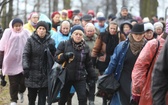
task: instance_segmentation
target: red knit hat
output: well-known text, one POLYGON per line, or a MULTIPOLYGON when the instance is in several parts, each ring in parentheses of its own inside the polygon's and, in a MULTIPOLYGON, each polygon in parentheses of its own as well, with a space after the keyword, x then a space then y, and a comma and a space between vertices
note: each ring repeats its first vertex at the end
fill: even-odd
POLYGON ((93 10, 89 10, 88 13, 89 14, 91 14, 94 18, 95 14, 93 10))
POLYGON ((68 13, 68 18, 71 19, 72 19, 73 15, 73 11, 69 9, 68 11, 67 9, 68 13))
POLYGON ((56 11, 52 13, 51 18, 52 18, 57 14, 61 15, 60 14, 60 13, 56 11))

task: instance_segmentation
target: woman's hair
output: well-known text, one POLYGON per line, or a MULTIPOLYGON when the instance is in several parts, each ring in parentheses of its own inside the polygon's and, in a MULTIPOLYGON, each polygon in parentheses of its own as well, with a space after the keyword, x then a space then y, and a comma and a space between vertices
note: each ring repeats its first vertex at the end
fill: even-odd
POLYGON ((112 21, 108 24, 107 31, 109 31, 109 26, 112 25, 116 25, 116 31, 118 31, 118 24, 114 21, 112 21))

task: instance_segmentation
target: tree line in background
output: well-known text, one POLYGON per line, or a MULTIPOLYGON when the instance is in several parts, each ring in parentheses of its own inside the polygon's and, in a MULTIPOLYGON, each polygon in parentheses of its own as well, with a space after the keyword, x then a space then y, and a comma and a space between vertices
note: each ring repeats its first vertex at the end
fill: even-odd
MULTIPOLYGON (((47 14, 48 16, 49 17, 50 17, 52 12, 54 11, 58 11, 59 10, 58 8, 59 0, 32 0, 31 5, 33 8, 30 9, 32 10, 28 12, 28 10, 26 10, 31 8, 27 8, 30 3, 30 0, 21 0, 23 1, 17 0, 0 0, 0 18, 2 26, 4 29, 9 26, 8 25, 12 18, 17 17, 21 15, 23 15, 23 21, 26 22, 27 22, 27 14, 29 14, 34 11, 47 14), (21 7, 25 7, 25 9, 24 10, 20 10, 21 7), (24 4, 25 5, 20 5, 20 3, 24 4), (16 3, 15 5, 13 4, 16 3)), ((83 10, 80 12, 86 13, 91 7, 88 6, 89 3, 93 4, 93 5, 90 5, 95 8, 95 12, 97 12, 102 8, 104 9, 104 13, 106 17, 111 13, 116 14, 117 12, 117 0, 99 0, 101 5, 94 5, 94 4, 93 1, 95 0, 80 0, 78 1, 82 4, 79 6, 77 5, 76 7, 80 9, 78 10, 83 10)), ((140 15, 142 18, 148 16, 150 19, 153 15, 154 17, 157 13, 158 1, 156 0, 140 0, 140 15)), ((70 9, 72 6, 73 8, 72 1, 74 0, 62 0, 63 4, 63 8, 61 9, 70 9)), ((127 6, 129 5, 127 0, 122 0, 122 6, 127 6)))

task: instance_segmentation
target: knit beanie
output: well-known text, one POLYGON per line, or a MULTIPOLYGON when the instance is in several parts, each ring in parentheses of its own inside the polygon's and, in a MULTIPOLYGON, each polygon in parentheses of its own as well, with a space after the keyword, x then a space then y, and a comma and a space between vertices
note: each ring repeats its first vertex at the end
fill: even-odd
POLYGON ((48 24, 44 21, 39 21, 37 24, 36 29, 37 31, 38 27, 42 26, 45 27, 46 31, 48 31, 48 24))
POLYGON ((81 30, 84 34, 84 30, 82 26, 80 25, 74 25, 71 30, 71 34, 76 30, 81 30))
POLYGON ((23 25, 23 21, 21 19, 17 18, 16 18, 14 19, 13 19, 12 23, 12 27, 13 27, 15 23, 19 23, 23 25))
POLYGON ((152 23, 145 23, 144 26, 144 31, 152 30, 154 33, 154 25, 153 27, 152 23))
POLYGON ((154 24, 154 28, 159 28, 157 27, 163 28, 163 24, 160 22, 155 22, 154 24))

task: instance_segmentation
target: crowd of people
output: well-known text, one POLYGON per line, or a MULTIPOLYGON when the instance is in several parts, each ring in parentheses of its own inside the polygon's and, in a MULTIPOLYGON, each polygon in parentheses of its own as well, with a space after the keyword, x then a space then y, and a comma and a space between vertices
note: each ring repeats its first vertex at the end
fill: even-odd
POLYGON ((49 18, 45 14, 33 12, 28 16, 28 21, 25 25, 22 20, 18 17, 11 20, 9 27, 3 31, 0 27, 0 67, 2 73, 1 78, 1 85, 5 87, 6 83, 5 76, 8 76, 9 82, 10 105, 17 105, 18 101, 23 102, 23 95, 26 89, 28 90, 27 98, 28 100, 28 105, 36 105, 36 98, 38 95, 38 105, 46 105, 48 94, 48 71, 52 68, 49 68, 46 62, 49 60, 46 55, 46 50, 48 48, 55 62, 56 62, 63 66, 65 71, 66 71, 65 82, 59 93, 58 105, 72 105, 72 99, 75 91, 77 95, 79 105, 95 105, 96 82, 99 76, 114 74, 114 78, 118 81, 120 85, 119 89, 115 92, 110 100, 103 96, 101 105, 164 105, 168 104, 167 99, 168 101, 168 77, 167 79, 168 69, 166 63, 168 59, 167 50, 168 39, 166 39, 168 32, 168 20, 154 16, 151 20, 147 17, 142 18, 140 17, 136 17, 129 13, 127 7, 122 7, 119 15, 110 14, 107 19, 102 12, 95 13, 93 10, 89 10, 85 15, 78 10, 70 10, 54 11, 49 18))

